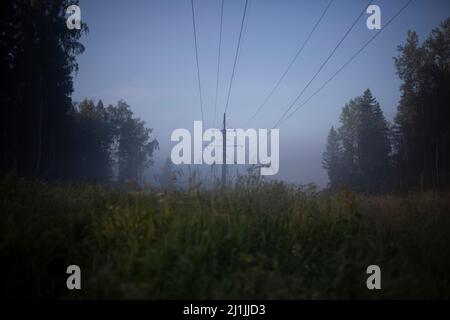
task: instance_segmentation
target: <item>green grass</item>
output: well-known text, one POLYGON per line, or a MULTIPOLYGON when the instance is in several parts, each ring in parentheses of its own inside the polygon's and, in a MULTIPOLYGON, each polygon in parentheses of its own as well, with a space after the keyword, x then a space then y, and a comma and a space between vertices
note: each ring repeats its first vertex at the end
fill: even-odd
POLYGON ((162 191, 152 190, 130 192, 84 184, 59 186, 8 178, 0 182, 0 287, 2 296, 13 298, 132 298, 169 299, 190 298, 308 299, 375 298, 450 298, 450 193, 426 193, 403 196, 362 196, 347 192, 331 195, 320 194, 312 188, 298 188, 280 183, 258 182, 250 178, 241 180, 236 186, 224 193, 198 189, 162 191), (82 268, 82 291, 66 290, 66 266, 76 264, 82 268), (372 264, 380 265, 382 274, 382 291, 369 291, 366 287, 366 267, 372 264))

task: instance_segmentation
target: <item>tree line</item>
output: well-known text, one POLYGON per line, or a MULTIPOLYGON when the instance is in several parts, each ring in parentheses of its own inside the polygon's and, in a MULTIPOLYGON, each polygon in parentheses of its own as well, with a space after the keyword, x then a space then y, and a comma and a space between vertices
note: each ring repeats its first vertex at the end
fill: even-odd
POLYGON ((0 2, 0 74, 1 131, 0 148, 2 152, 0 160, 0 174, 14 173, 23 177, 36 177, 51 180, 66 180, 81 179, 101 181, 139 179, 145 166, 149 164, 154 151, 158 145, 157 141, 151 138, 152 130, 147 128, 142 120, 134 117, 130 108, 124 101, 120 101, 114 106, 104 107, 102 102, 95 103, 89 100, 83 101, 79 104, 72 102, 73 76, 78 70, 76 57, 86 50, 80 41, 81 36, 89 31, 84 22, 80 30, 66 28, 66 8, 75 2, 64 0, 11 0, 0 2))
POLYGON ((153 152, 158 146, 157 140, 151 138, 152 129, 145 128, 145 122, 138 118, 134 118, 130 106, 123 101, 119 101, 116 105, 110 105, 105 108, 101 99, 98 103, 86 99, 79 104, 75 104, 71 114, 73 122, 72 126, 75 134, 72 138, 73 143, 72 152, 72 158, 78 159, 71 169, 75 176, 84 180, 106 182, 113 180, 123 181, 128 180, 138 181, 143 177, 144 169, 152 163, 153 152))
POLYGON ((405 45, 398 47, 399 55, 394 59, 397 73, 402 82, 400 89, 401 95, 396 115, 392 124, 388 123, 384 117, 379 104, 368 88, 360 97, 352 99, 343 107, 340 117, 340 127, 336 129, 332 127, 328 135, 326 149, 323 155, 323 167, 327 170, 330 189, 346 188, 360 191, 377 192, 385 190, 420 190, 449 188, 450 182, 450 19, 446 19, 439 27, 434 29, 424 42, 420 43, 416 32, 409 31, 405 45))

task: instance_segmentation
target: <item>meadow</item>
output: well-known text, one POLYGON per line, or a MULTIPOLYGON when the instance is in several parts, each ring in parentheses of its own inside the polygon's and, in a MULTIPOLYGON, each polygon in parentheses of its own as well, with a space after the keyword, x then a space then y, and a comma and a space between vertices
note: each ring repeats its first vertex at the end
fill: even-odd
POLYGON ((450 298, 450 194, 446 192, 432 192, 397 195, 360 195, 345 191, 334 194, 320 192, 312 186, 296 186, 244 177, 235 182, 234 186, 224 191, 193 185, 183 190, 175 188, 164 190, 148 187, 138 189, 98 186, 91 184, 51 184, 8 177, 0 181, 0 244, 1 296, 11 298, 76 299, 109 298, 144 299, 339 299, 450 298), (79 265, 82 271, 82 289, 70 291, 66 289, 66 267, 71 264, 79 265), (366 286, 366 267, 374 264, 381 266, 382 290, 368 290, 366 286))

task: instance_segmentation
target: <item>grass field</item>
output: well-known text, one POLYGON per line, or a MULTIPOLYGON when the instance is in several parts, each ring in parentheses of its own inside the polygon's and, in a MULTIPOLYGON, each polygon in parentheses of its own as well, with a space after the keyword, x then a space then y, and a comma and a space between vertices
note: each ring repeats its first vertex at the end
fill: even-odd
POLYGON ((450 298, 450 193, 426 193, 397 196, 365 196, 344 192, 336 194, 321 194, 313 188, 300 188, 274 182, 260 182, 251 178, 243 179, 224 193, 192 187, 187 190, 154 190, 128 191, 85 184, 55 185, 8 178, 0 183, 0 245, 1 295, 12 298, 149 298, 153 299, 170 298, 332 299, 351 298, 450 298), (69 291, 66 287, 66 267, 71 264, 80 265, 82 272, 82 290, 69 291), (373 264, 381 266, 382 290, 369 291, 366 286, 366 267, 373 264))

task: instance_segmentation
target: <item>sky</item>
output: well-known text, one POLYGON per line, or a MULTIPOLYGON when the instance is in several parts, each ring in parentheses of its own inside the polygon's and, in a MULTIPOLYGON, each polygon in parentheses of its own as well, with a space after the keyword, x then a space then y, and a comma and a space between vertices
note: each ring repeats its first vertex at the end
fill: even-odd
MULTIPOLYGON (((190 0, 135 0, 131 1, 105 0, 80 0, 81 18, 89 27, 89 33, 81 39, 87 50, 78 57, 79 70, 74 79, 73 101, 89 98, 113 105, 121 99, 127 102, 136 116, 142 118, 153 131, 153 135, 159 142, 160 148, 155 154, 153 172, 157 172, 169 156, 174 143, 169 139, 174 129, 183 128, 193 131, 193 121, 202 119, 199 97, 191 6, 190 0)), ((399 87, 401 83, 395 72, 393 57, 398 55, 397 47, 405 42, 408 30, 416 30, 421 41, 450 14, 450 0, 414 0, 364 51, 318 94, 280 126, 280 170, 273 178, 300 184, 315 183, 322 187, 327 184, 327 175, 321 164, 327 136, 331 126, 339 127, 339 115, 345 103, 369 88, 380 104, 386 118, 391 122, 395 114, 400 96, 399 87)), ((243 128, 274 86, 324 10, 330 0, 249 0, 246 19, 227 112, 228 128, 243 128)), ((205 127, 218 127, 224 112, 244 7, 246 0, 225 0, 224 5, 220 72, 215 126, 214 117, 219 38, 221 0, 194 0, 199 60, 205 127)), ((368 0, 335 0, 299 57, 271 98, 258 115, 246 126, 258 129, 271 128, 309 81, 360 13, 367 6, 368 0)), ((298 102, 304 101, 377 31, 368 29, 365 22, 370 15, 365 13, 348 36, 298 102)), ((405 4, 407 0, 374 0, 381 10, 381 27, 405 4)))

